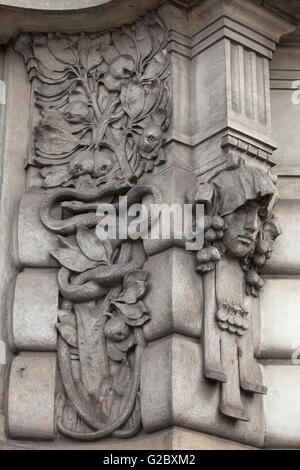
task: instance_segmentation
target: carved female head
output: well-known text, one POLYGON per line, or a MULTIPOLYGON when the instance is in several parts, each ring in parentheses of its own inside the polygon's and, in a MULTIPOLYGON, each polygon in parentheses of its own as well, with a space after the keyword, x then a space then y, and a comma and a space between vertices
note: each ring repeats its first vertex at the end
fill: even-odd
MULTIPOLYGON (((226 250, 230 256, 240 258, 244 271, 248 272, 254 272, 257 267, 262 265, 272 250, 272 243, 281 232, 279 226, 271 212, 278 198, 277 189, 272 175, 262 168, 250 165, 239 157, 229 169, 223 169, 209 178, 208 183, 200 185, 196 198, 196 202, 204 203, 206 212, 205 237, 205 246, 197 255, 200 264, 197 269, 201 272, 206 272, 212 270, 218 260, 215 251, 219 250, 219 259, 226 250), (217 218, 223 221, 224 226, 221 232, 214 227, 214 220, 217 218), (208 254, 215 254, 208 259, 208 254), (260 252, 264 247, 264 253, 260 252)), ((261 282, 258 278, 254 284, 261 289, 261 282)), ((255 277, 253 273, 248 279, 255 277)))
POLYGON ((258 167, 251 166, 240 159, 238 167, 229 171, 221 171, 211 182, 214 186, 217 198, 216 202, 217 206, 218 215, 223 218, 227 226, 222 242, 231 255, 237 257, 242 257, 248 254, 253 248, 258 234, 267 218, 271 208, 273 207, 278 197, 277 190, 272 177, 270 173, 258 167))

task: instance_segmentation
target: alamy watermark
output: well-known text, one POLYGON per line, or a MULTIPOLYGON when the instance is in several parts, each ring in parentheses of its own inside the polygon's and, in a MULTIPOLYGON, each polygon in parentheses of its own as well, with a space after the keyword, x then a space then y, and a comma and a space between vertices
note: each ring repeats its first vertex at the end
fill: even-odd
POLYGON ((203 247, 204 241, 204 204, 174 204, 170 205, 166 204, 135 204, 128 206, 128 201, 126 196, 120 196, 118 206, 106 203, 98 205, 97 212, 97 216, 100 220, 97 225, 96 230, 97 237, 101 240, 109 239, 136 240, 141 239, 145 240, 149 239, 154 240, 184 240, 186 250, 198 251, 203 247))

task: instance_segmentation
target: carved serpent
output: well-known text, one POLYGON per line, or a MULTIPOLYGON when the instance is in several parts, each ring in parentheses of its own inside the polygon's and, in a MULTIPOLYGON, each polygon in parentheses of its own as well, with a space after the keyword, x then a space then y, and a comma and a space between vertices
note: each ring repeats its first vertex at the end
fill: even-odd
POLYGON ((133 381, 127 405, 116 420, 112 423, 104 424, 95 417, 87 405, 78 392, 75 385, 71 368, 70 352, 67 344, 63 338, 59 337, 58 350, 58 357, 63 380, 67 393, 77 412, 83 419, 87 423, 98 431, 89 433, 78 433, 70 430, 65 427, 62 422, 62 416, 58 416, 57 427, 61 433, 70 438, 83 441, 92 441, 112 435, 115 437, 128 437, 135 434, 139 428, 139 422, 135 423, 133 429, 127 430, 120 429, 128 420, 135 410, 138 391, 140 383, 140 371, 142 355, 145 347, 145 341, 142 328, 135 328, 134 334, 136 343, 135 358, 135 364, 133 374, 133 381))
POLYGON ((112 287, 119 284, 128 273, 136 269, 142 268, 146 260, 145 252, 142 243, 137 243, 133 246, 132 255, 132 259, 126 263, 116 264, 109 266, 100 265, 96 268, 90 269, 76 277, 71 283, 69 281, 70 271, 65 268, 61 268, 58 275, 58 283, 63 297, 75 303, 86 302, 90 300, 95 300, 102 297, 106 294, 106 288, 112 287))
MULTIPOLYGON (((111 287, 121 282, 127 273, 135 269, 142 268, 146 259, 144 250, 142 244, 136 244, 133 253, 131 261, 123 264, 117 264, 109 266, 100 266, 96 268, 88 270, 75 278, 70 284, 70 271, 64 267, 59 271, 58 282, 62 295, 67 299, 76 303, 84 302, 100 298, 105 295, 107 287, 111 287)), ((49 230, 58 234, 67 235, 73 234, 80 225, 89 228, 95 227, 102 217, 94 213, 85 213, 79 214, 64 220, 60 220, 51 216, 51 209, 57 204, 62 201, 69 200, 78 200, 84 202, 89 202, 105 198, 124 194, 124 188, 118 189, 110 187, 94 192, 85 193, 71 189, 62 189, 46 196, 42 202, 40 209, 40 216, 43 223, 49 230)), ((133 204, 139 202, 145 195, 153 195, 155 205, 161 203, 161 193, 155 186, 149 185, 141 185, 130 189, 126 194, 128 207, 133 204)), ((115 202, 114 207, 118 210, 120 205, 115 202)), ((120 240, 121 243, 127 240, 120 240)))
MULTIPOLYGON (((40 208, 40 216, 42 223, 51 231, 63 235, 70 235, 76 232, 76 229, 80 226, 91 228, 95 227, 102 217, 97 215, 96 213, 85 213, 76 215, 64 220, 60 220, 52 217, 50 213, 52 208, 62 200, 75 200, 85 202, 89 202, 119 195, 126 195, 128 200, 128 207, 140 201, 143 196, 152 195, 154 198, 154 204, 161 204, 161 193, 155 186, 149 185, 140 185, 130 189, 126 194, 124 188, 117 189, 114 187, 107 187, 95 192, 84 192, 71 189, 62 189, 46 196, 42 202, 40 208)), ((115 202, 114 206, 117 210, 119 208, 119 204, 115 202)))

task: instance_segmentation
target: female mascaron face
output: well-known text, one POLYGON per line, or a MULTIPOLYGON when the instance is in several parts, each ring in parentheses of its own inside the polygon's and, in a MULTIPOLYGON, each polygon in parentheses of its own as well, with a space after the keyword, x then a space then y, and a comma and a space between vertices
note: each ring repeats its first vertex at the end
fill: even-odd
POLYGON ((228 251, 232 256, 241 258, 247 255, 254 246, 257 235, 261 228, 263 221, 261 216, 262 212, 262 201, 247 201, 246 203, 238 208, 233 213, 223 216, 228 228, 224 233, 222 241, 228 251))

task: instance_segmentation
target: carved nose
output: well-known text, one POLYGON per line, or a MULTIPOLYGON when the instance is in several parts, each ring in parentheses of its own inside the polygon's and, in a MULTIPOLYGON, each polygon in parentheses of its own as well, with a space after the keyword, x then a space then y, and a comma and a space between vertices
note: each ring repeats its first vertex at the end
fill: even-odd
POLYGON ((251 209, 247 215, 245 226, 245 229, 251 233, 252 234, 257 230, 258 226, 257 209, 253 209, 252 211, 251 209))

